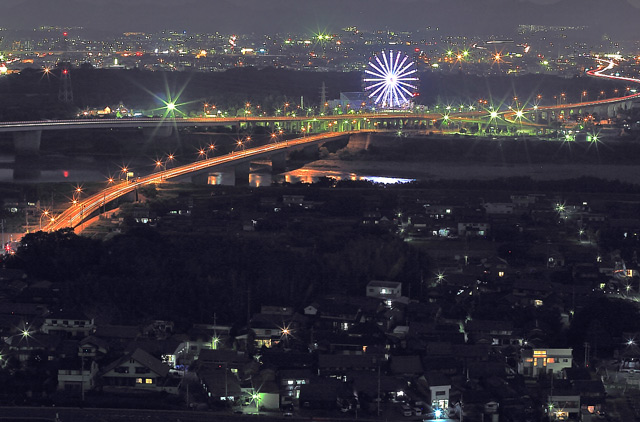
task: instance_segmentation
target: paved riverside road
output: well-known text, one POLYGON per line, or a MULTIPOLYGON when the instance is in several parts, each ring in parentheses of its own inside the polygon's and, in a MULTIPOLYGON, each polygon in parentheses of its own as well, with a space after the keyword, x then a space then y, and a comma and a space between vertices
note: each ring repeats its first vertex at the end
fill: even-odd
POLYGON ((284 420, 280 413, 272 414, 275 416, 261 415, 236 415, 225 412, 209 412, 187 411, 120 409, 80 408, 34 407, 0 407, 0 422, 136 422, 192 422, 231 421, 235 422, 250 421, 262 421, 267 420, 271 421, 284 420))

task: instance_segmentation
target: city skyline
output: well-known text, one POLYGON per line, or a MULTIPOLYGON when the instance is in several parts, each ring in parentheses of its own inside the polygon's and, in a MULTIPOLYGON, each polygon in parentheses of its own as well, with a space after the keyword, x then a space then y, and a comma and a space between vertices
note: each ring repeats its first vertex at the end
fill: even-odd
POLYGON ((464 0, 400 0, 390 4, 384 0, 357 0, 346 3, 335 0, 304 2, 285 0, 266 2, 256 0, 220 1, 203 4, 197 1, 138 0, 134 3, 117 0, 107 3, 90 0, 62 0, 54 2, 39 0, 23 0, 4 7, 0 27, 12 29, 31 29, 42 25, 65 26, 81 26, 88 29, 112 31, 153 31, 162 29, 215 32, 257 32, 308 31, 312 32, 335 31, 345 26, 356 26, 366 29, 417 30, 429 27, 446 32, 497 34, 515 30, 518 24, 584 26, 592 27, 596 38, 605 34, 633 37, 635 19, 640 16, 640 0, 619 0, 603 14, 601 2, 593 0, 486 0, 471 2, 464 0))

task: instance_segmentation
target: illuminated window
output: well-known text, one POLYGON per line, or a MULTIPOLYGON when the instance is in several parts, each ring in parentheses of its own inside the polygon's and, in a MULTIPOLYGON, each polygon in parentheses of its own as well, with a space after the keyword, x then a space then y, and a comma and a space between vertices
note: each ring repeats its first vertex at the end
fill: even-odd
POLYGON ((547 364, 548 363, 550 364, 555 363, 555 358, 548 358, 547 360, 547 364))
POLYGON ((287 381, 288 385, 293 385, 294 384, 294 380, 289 380, 287 381))
POLYGON ((633 269, 627 269, 626 272, 627 277, 633 277, 633 269))
POLYGON ((538 307, 543 305, 543 301, 538 299, 536 300, 534 300, 534 304, 537 308, 538 307))
POLYGON ((143 378, 136 378, 136 384, 142 384, 143 382, 143 378))
POLYGON ((380 293, 383 294, 387 294, 389 293, 388 289, 384 288, 381 288, 380 293))
POLYGON ((153 384, 153 379, 149 378, 150 379, 146 379, 145 382, 147 384, 153 384))
POLYGON ((534 366, 537 366, 538 364, 538 359, 536 358, 534 358, 534 366))
POLYGON ((505 274, 504 271, 499 271, 498 274, 499 277, 504 277, 505 274))
POLYGON ((546 350, 534 350, 533 353, 534 356, 546 356, 546 350))
POLYGON ((530 363, 534 362, 533 361, 533 358, 527 358, 526 357, 525 362, 530 363))

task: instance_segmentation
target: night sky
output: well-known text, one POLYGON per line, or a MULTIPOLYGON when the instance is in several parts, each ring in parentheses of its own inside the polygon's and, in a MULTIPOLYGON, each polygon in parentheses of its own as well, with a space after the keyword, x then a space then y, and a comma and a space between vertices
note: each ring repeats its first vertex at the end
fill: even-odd
POLYGON ((640 34, 640 0, 356 0, 2 0, 0 27, 15 29, 29 29, 43 25, 60 26, 82 26, 88 29, 122 31, 151 31, 164 29, 213 32, 268 33, 295 31, 336 31, 346 26, 355 25, 364 29, 417 30, 428 26, 437 27, 445 34, 493 34, 510 33, 519 24, 562 25, 586 25, 592 27, 599 37, 603 33, 620 36, 626 39, 638 39, 640 34))

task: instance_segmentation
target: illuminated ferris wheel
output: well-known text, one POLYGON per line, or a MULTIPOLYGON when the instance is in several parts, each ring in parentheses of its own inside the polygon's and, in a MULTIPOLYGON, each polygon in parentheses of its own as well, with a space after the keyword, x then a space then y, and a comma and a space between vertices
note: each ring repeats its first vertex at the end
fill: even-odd
POLYGON ((365 87, 365 91, 377 107, 388 108, 406 108, 410 103, 417 91, 417 82, 419 78, 415 76, 417 71, 414 62, 405 53, 389 51, 388 53, 383 52, 375 56, 373 60, 369 61, 363 80, 365 87))

